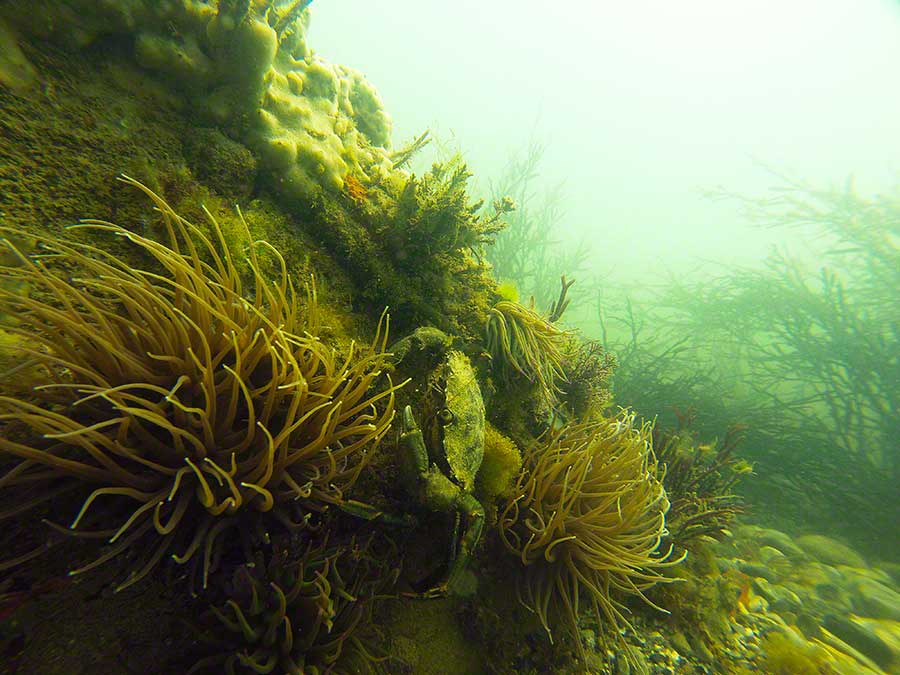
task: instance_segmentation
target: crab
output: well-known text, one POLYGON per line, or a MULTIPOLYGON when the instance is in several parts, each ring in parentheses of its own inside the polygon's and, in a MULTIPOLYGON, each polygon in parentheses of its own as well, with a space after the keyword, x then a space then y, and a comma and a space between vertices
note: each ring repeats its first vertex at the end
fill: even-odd
MULTIPOLYGON (((411 405, 405 405, 401 415, 401 431, 398 444, 400 476, 407 490, 419 505, 433 511, 455 514, 454 543, 444 579, 427 591, 413 595, 425 597, 440 597, 457 588, 483 530, 485 515, 482 505, 471 493, 484 455, 485 408, 475 372, 469 359, 463 352, 451 348, 453 339, 438 329, 423 326, 390 347, 395 367, 402 362, 405 370, 416 373, 427 372, 424 382, 426 390, 420 401, 422 426, 418 425, 411 405), (459 536, 461 522, 464 528, 459 536)), ((343 500, 337 507, 352 516, 402 527, 415 527, 419 520, 409 514, 395 514, 355 500, 343 500)))
POLYGON ((421 413, 422 427, 417 424, 412 407, 407 405, 402 412, 399 448, 401 476, 409 492, 422 506, 431 510, 455 514, 454 542, 445 579, 423 595, 439 596, 456 587, 481 536, 485 517, 482 505, 471 493, 484 455, 485 407, 474 369, 468 357, 460 351, 448 348, 451 339, 436 329, 421 328, 396 346, 393 353, 402 360, 411 351, 427 351, 441 359, 428 375, 421 413), (461 522, 464 528, 459 536, 461 522))

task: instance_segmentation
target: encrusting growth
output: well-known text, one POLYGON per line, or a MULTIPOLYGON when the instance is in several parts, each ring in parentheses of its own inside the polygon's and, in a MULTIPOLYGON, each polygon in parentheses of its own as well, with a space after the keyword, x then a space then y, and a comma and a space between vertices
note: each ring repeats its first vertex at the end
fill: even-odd
MULTIPOLYGON (((26 297, 0 284, 0 310, 19 319, 10 330, 22 337, 22 355, 44 372, 49 382, 23 395, 0 396, 0 456, 14 460, 0 480, 4 500, 18 503, 0 517, 17 516, 64 493, 84 494, 80 509, 63 533, 108 539, 109 547, 93 562, 73 572, 86 571, 128 550, 138 557, 122 589, 147 575, 167 553, 178 563, 202 559, 203 582, 221 552, 221 533, 245 514, 267 514, 289 526, 301 523, 311 512, 342 501, 394 417, 394 386, 383 372, 388 321, 384 314, 372 344, 340 356, 317 338, 316 288, 308 286, 305 310, 301 311, 282 256, 266 242, 253 242, 248 249, 251 288, 245 288, 217 221, 206 211, 215 240, 211 241, 145 186, 125 176, 121 180, 146 192, 160 212, 168 241, 165 245, 108 222, 86 220, 72 229, 106 232, 129 240, 154 263, 137 269, 110 253, 74 238, 43 238, 38 255, 24 256, 9 241, 16 233, 7 229, 5 243, 18 255, 19 265, 0 267, 0 276, 25 282, 32 290, 26 297), (281 275, 274 283, 262 278, 257 249, 268 250, 280 266, 281 275)), ((240 529, 243 537, 260 524, 240 529)))

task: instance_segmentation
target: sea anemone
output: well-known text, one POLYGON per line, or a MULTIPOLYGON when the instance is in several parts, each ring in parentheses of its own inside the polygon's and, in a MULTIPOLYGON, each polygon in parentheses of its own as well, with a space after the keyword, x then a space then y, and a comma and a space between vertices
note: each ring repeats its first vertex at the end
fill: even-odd
POLYGON ((386 659, 365 643, 374 629, 370 622, 373 602, 378 589, 396 581, 396 572, 387 575, 369 554, 367 545, 353 545, 328 550, 310 547, 297 562, 288 562, 286 552, 276 552, 267 563, 258 554, 256 560, 236 568, 225 603, 210 609, 218 624, 211 630, 214 653, 196 663, 188 673, 211 671, 233 675, 237 673, 272 673, 299 674, 306 673, 377 673, 379 663, 386 659))
POLYGON ((121 589, 146 576, 168 552, 178 564, 202 557, 203 583, 218 554, 217 539, 240 515, 266 513, 289 525, 342 500, 392 421, 394 386, 383 371, 388 319, 383 315, 372 345, 341 356, 318 340, 315 285, 307 286, 305 309, 301 311, 282 256, 266 242, 252 242, 247 252, 251 286, 246 289, 216 219, 206 210, 213 239, 175 213, 164 200, 133 179, 121 178, 149 195, 162 217, 168 244, 157 242, 105 221, 86 220, 71 229, 118 235, 137 247, 149 264, 138 268, 74 236, 42 239, 37 254, 23 256, 11 242, 12 230, 1 231, 20 264, 0 267, 0 276, 26 282, 30 295, 13 292, 0 283, 0 313, 16 315, 24 362, 42 368, 49 382, 21 395, 0 396, 0 456, 12 458, 0 487, 9 508, 0 517, 10 517, 74 491, 82 504, 65 533, 107 539, 110 546, 94 561, 72 573, 88 570, 129 549, 140 557, 121 589), (267 250, 280 267, 280 276, 273 284, 262 277, 257 249, 267 250))
POLYGON ((545 400, 554 400, 559 390, 559 383, 566 380, 565 370, 567 333, 559 328, 532 309, 515 302, 504 300, 497 303, 490 311, 485 327, 486 346, 495 368, 507 382, 518 374, 539 387, 545 400))
POLYGON ((628 624, 624 607, 614 594, 636 595, 655 608, 643 592, 657 583, 669 581, 661 572, 681 559, 670 559, 671 550, 658 550, 665 533, 665 515, 670 505, 658 476, 651 445, 651 425, 634 426, 634 413, 622 412, 618 417, 569 424, 539 440, 528 451, 516 488, 517 496, 508 503, 500 518, 500 535, 507 548, 520 559, 526 569, 518 589, 521 602, 536 613, 547 633, 557 617, 564 619, 575 636, 582 597, 587 597, 599 622, 605 620, 616 628, 628 624))

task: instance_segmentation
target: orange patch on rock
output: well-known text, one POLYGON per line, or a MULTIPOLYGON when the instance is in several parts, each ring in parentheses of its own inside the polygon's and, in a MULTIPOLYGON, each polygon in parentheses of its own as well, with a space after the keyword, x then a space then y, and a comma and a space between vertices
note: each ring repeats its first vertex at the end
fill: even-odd
POLYGON ((349 197, 355 202, 360 203, 365 201, 368 196, 368 190, 355 176, 348 174, 344 179, 344 188, 349 197))

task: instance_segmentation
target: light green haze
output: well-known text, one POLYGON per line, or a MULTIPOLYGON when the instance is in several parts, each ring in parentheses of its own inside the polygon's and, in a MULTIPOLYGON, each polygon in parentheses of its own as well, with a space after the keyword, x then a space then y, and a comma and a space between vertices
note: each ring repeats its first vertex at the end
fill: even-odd
MULTIPOLYGON (((360 69, 380 92, 394 120, 394 142, 400 143, 429 128, 460 147, 482 186, 500 173, 511 152, 523 149, 532 137, 547 144, 541 176, 547 186, 565 182, 566 217, 558 235, 561 240, 591 239, 599 272, 618 282, 652 279, 664 271, 684 272, 701 262, 746 263, 761 259, 785 233, 751 228, 742 218, 736 203, 705 200, 701 190, 718 187, 755 196, 780 183, 769 168, 823 187, 842 183, 852 173, 862 194, 876 193, 896 185, 900 138, 900 1, 887 0, 706 0, 612 2, 581 0, 557 3, 522 0, 394 1, 318 0, 312 4, 311 45, 327 59, 360 69)), ((802 253, 802 242, 787 244, 802 253)))

